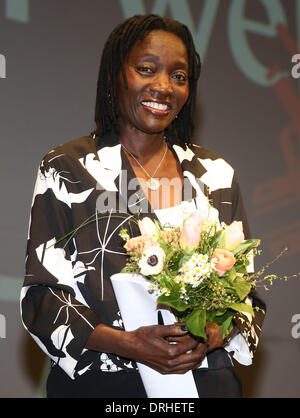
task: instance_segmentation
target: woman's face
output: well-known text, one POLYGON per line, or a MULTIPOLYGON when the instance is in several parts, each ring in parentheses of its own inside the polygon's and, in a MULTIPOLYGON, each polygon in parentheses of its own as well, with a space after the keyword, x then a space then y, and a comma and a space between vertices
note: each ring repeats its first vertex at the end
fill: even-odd
POLYGON ((132 48, 124 64, 129 89, 125 89, 121 70, 118 76, 118 100, 119 122, 120 131, 129 127, 147 133, 159 133, 168 127, 183 107, 189 96, 188 71, 188 59, 186 47, 181 39, 174 34, 161 30, 154 30, 147 35, 144 40, 137 41, 132 48))

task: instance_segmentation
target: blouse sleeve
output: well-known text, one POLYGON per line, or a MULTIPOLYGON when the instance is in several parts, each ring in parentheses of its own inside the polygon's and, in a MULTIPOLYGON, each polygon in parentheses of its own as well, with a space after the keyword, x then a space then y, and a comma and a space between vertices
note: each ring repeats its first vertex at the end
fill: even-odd
MULTIPOLYGON (((258 345, 259 337, 264 319, 266 310, 266 306, 256 290, 252 290, 248 298, 248 303, 251 303, 254 311, 254 318, 250 314, 236 313, 234 317, 234 322, 239 329, 240 333, 230 341, 226 348, 229 351, 234 351, 234 357, 242 364, 247 365, 251 363, 258 345)), ((234 176, 232 187, 232 217, 231 221, 237 220, 243 222, 243 224, 245 239, 250 239, 251 237, 250 229, 244 207, 243 201, 238 182, 234 176)))
POLYGON ((76 245, 74 240, 65 240, 55 243, 72 230, 72 214, 70 201, 66 187, 58 170, 43 161, 39 168, 33 196, 26 255, 26 267, 24 285, 21 292, 21 314, 23 323, 25 327, 43 351, 56 363, 60 365, 70 377, 74 378, 77 364, 90 334, 101 321, 88 306, 78 289, 75 278, 75 270, 81 267, 76 265, 76 245))

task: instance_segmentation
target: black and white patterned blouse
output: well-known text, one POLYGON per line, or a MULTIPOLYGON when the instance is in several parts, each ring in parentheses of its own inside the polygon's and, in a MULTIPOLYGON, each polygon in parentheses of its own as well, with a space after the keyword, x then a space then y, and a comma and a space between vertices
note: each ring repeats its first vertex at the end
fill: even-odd
MULTIPOLYGON (((26 273, 21 296, 21 311, 24 325, 41 349, 73 379, 91 369, 106 372, 137 369, 135 362, 107 353, 100 353, 85 349, 86 342, 93 329, 100 323, 119 329, 124 328, 110 280, 111 275, 120 271, 126 263, 124 243, 119 234, 121 227, 128 227, 133 234, 140 235, 136 225, 131 219, 138 216, 156 216, 142 190, 137 184, 134 172, 115 134, 110 134, 102 138, 88 136, 66 143, 49 152, 40 164, 33 197, 26 258, 26 273)), ((208 193, 219 219, 228 224, 235 220, 243 220, 245 236, 250 236, 239 188, 233 168, 217 155, 199 146, 191 145, 184 149, 174 144, 173 151, 180 161, 185 181, 184 200, 200 199, 208 193)), ((259 310, 254 319, 241 315, 236 315, 236 321, 253 357, 264 315, 259 310)), ((261 300, 252 294, 252 304, 265 308, 261 300)))

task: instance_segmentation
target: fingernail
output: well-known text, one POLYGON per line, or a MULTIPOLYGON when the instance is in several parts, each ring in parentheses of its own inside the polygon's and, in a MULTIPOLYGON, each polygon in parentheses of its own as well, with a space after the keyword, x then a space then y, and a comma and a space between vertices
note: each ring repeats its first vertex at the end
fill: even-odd
POLYGON ((188 329, 186 325, 183 325, 179 328, 183 331, 188 331, 188 329))

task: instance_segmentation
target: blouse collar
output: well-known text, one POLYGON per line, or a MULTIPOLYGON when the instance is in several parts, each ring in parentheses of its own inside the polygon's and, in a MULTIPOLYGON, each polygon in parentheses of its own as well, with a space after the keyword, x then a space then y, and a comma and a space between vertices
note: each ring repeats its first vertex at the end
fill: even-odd
MULTIPOLYGON (((151 217, 156 219, 155 213, 142 188, 138 185, 138 181, 134 171, 120 143, 118 136, 111 132, 103 137, 95 139, 97 141, 96 146, 98 158, 102 169, 104 169, 108 176, 113 182, 115 191, 119 190, 120 198, 119 204, 124 210, 126 206, 129 212, 151 217)), ((185 149, 178 145, 173 145, 172 147, 180 163, 183 173, 185 185, 191 189, 191 194, 190 198, 194 198, 200 192, 205 193, 205 186, 201 180, 201 178, 207 171, 195 154, 193 150, 195 146, 187 144, 185 149)), ((184 194, 182 198, 184 201, 184 194)))

